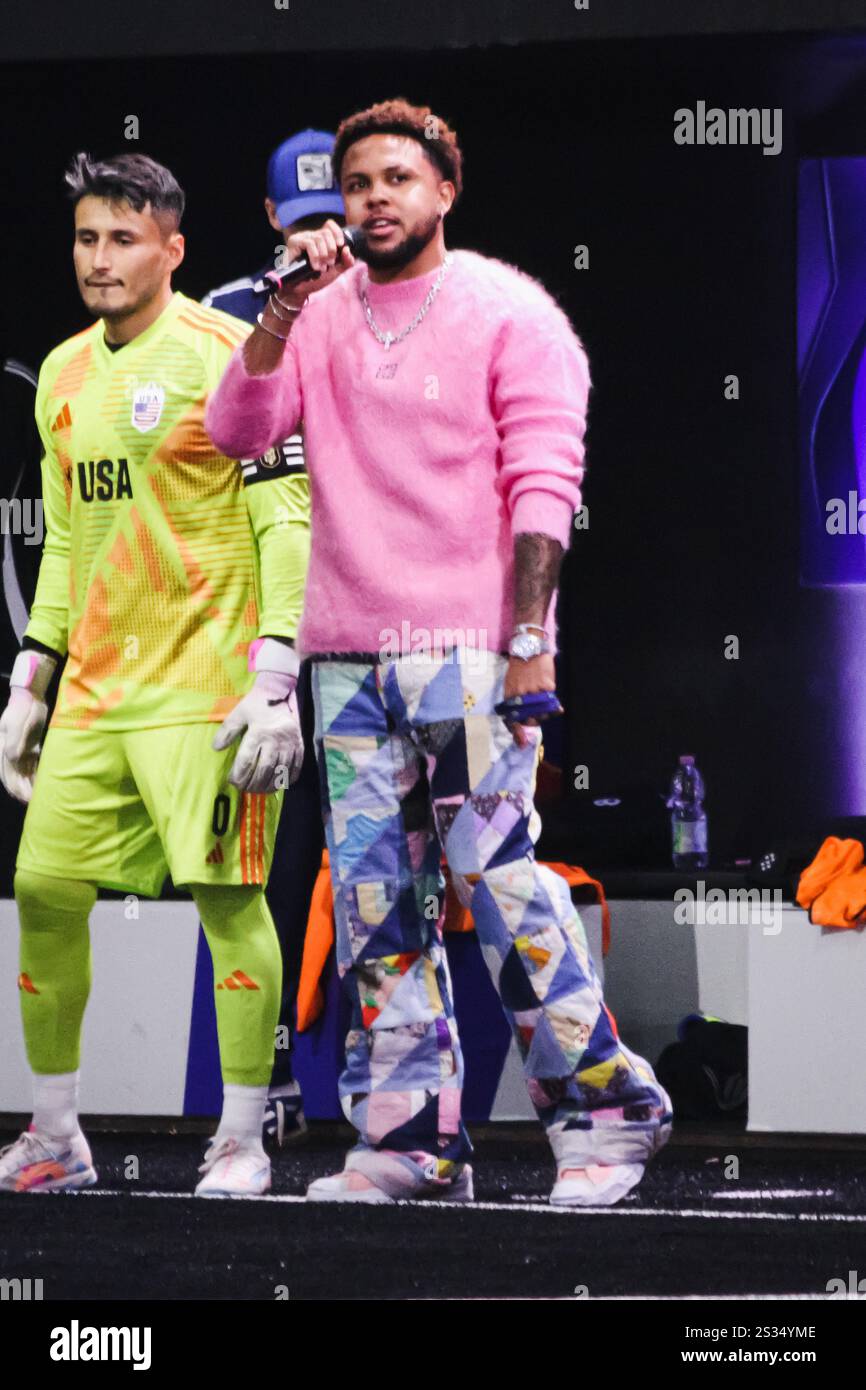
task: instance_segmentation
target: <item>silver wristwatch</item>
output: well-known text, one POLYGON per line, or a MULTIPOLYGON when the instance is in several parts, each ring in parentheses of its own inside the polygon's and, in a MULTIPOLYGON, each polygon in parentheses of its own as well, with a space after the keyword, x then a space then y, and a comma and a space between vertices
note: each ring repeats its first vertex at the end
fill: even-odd
POLYGON ((508 648, 510 654, 522 660, 527 661, 537 656, 552 651, 545 629, 529 630, 537 625, 518 624, 510 640, 508 648))

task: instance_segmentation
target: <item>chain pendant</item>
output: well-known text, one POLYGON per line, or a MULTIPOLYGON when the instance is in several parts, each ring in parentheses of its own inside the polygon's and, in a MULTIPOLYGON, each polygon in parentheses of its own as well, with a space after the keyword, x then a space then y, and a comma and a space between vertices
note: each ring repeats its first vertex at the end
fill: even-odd
POLYGON ((393 342, 400 341, 415 329, 424 318, 441 286, 448 269, 452 261, 452 253, 448 252, 445 257, 442 267, 435 283, 431 288, 421 309, 410 325, 399 334, 395 335, 389 331, 382 334, 375 322, 372 311, 363 285, 359 285, 358 293, 364 308, 365 317, 371 331, 387 352, 393 342))

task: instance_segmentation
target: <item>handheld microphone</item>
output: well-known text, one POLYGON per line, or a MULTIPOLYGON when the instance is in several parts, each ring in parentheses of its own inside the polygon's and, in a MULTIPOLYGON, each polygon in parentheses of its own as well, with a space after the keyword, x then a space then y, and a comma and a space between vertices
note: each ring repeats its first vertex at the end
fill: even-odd
MULTIPOLYGON (((298 260, 283 268, 270 270, 253 286, 255 292, 260 293, 270 290, 275 290, 304 281, 317 275, 311 268, 308 256, 305 252, 298 260)), ((344 241, 355 257, 363 257, 367 242, 367 232, 360 226, 347 227, 342 228, 344 241)))
POLYGON ((530 719, 543 719, 565 713, 555 692, 542 691, 540 692, 514 696, 507 700, 501 701, 494 706, 494 712, 510 724, 523 723, 530 719))

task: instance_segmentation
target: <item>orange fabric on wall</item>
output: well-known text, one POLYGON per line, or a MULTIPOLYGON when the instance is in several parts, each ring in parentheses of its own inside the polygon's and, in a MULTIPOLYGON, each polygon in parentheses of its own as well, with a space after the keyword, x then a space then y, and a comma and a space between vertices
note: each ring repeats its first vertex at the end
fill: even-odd
POLYGON ((832 835, 825 839, 812 863, 801 873, 795 901, 803 908, 809 908, 818 896, 823 893, 832 880, 843 874, 852 874, 864 864, 864 846, 855 839, 842 840, 832 835))
POLYGON ((854 839, 841 840, 833 835, 825 839, 813 861, 800 876, 796 896, 797 903, 809 911, 810 922, 817 925, 841 928, 851 928, 866 924, 866 873, 863 844, 854 839))
POLYGON ((838 875, 812 903, 809 915, 812 924, 843 928, 852 928, 866 923, 866 866, 854 873, 838 875))
MULTIPOLYGON (((322 865, 314 887, 305 941, 297 1002, 297 1027, 299 1032, 305 1031, 316 1021, 324 1007, 324 997, 320 981, 329 952, 334 941, 333 896, 329 867, 329 857, 326 849, 322 857, 322 865)), ((577 866, 560 863, 547 863, 547 867, 560 874, 570 886, 591 884, 602 907, 602 950, 606 956, 610 945, 610 913, 602 884, 577 866)), ((446 887, 444 930, 458 932, 474 930, 474 922, 470 911, 461 904, 453 888, 448 867, 443 863, 446 887)), ((615 1034, 615 1022, 610 1014, 615 1034)))
POLYGON ((329 855, 326 848, 322 856, 322 864, 313 890, 304 947, 297 1001, 297 1029, 302 1033, 315 1022, 324 1009, 324 996, 321 984, 321 978, 329 952, 334 941, 333 894, 329 865, 329 855))

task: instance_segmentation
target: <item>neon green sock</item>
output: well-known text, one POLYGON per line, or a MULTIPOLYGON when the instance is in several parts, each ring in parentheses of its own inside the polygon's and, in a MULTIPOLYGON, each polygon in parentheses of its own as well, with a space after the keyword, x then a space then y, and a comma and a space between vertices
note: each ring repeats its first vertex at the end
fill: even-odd
POLYGON ((275 927, 262 888, 251 886, 190 884, 213 960, 217 1024, 223 1083, 259 1087, 270 1083, 274 1061, 275 1031, 279 1015, 282 984, 282 959, 275 927))
POLYGON ((13 882, 21 929, 19 993, 26 1050, 31 1069, 38 1074, 66 1074, 79 1070, 81 1026, 91 984, 89 915, 96 898, 96 885, 85 881, 63 879, 18 869, 13 882))

